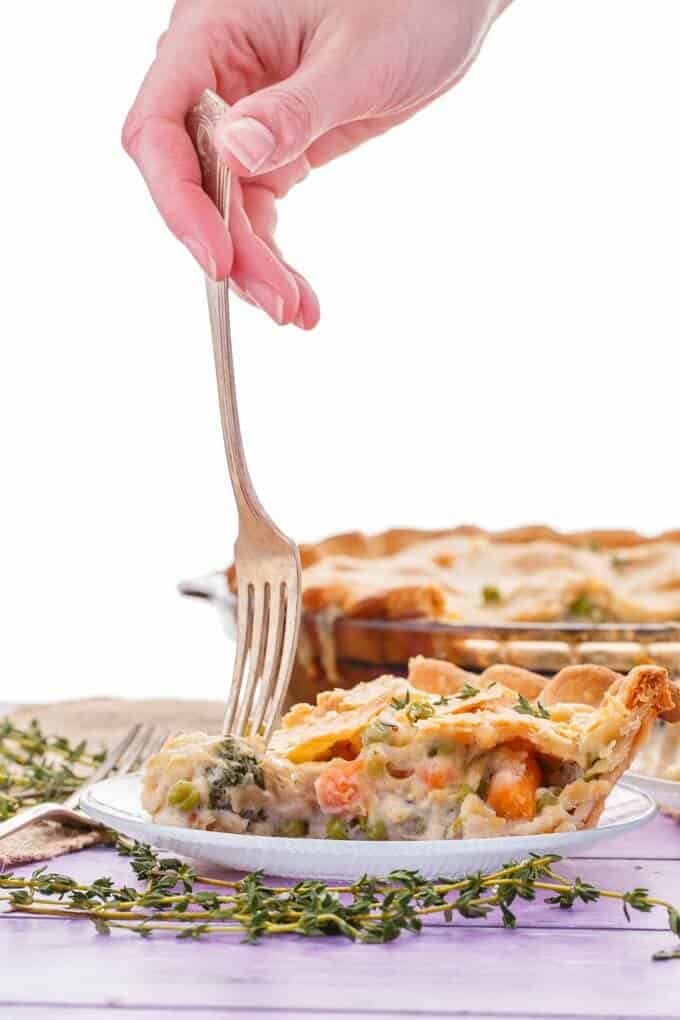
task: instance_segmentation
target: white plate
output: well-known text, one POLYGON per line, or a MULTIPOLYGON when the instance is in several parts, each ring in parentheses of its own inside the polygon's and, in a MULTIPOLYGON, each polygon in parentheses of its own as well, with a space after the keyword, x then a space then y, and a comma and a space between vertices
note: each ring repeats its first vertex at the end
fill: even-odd
POLYGON ((665 806, 680 810, 680 781, 666 780, 647 776, 642 774, 628 771, 625 778, 629 785, 647 794, 661 806, 665 806))
POLYGON ((499 838, 410 842, 404 841, 381 842, 343 841, 238 835, 153 824, 140 805, 140 778, 135 775, 104 780, 96 784, 82 796, 81 807, 89 816, 124 834, 166 850, 238 870, 262 870, 269 875, 289 877, 354 879, 366 874, 382 876, 397 868, 417 869, 426 877, 453 876, 468 872, 493 870, 511 859, 520 859, 531 853, 552 852, 567 856, 583 850, 602 840, 618 836, 651 820, 656 810, 653 800, 647 794, 620 784, 611 794, 598 828, 575 832, 499 838))

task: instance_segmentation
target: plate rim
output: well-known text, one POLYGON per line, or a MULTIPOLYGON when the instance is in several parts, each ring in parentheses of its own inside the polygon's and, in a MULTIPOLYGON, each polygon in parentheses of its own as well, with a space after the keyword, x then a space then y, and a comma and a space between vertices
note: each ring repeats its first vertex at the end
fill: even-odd
MULTIPOLYGON (((514 846, 526 856, 525 843, 533 838, 554 845, 555 852, 560 852, 560 846, 567 850, 576 842, 582 841, 592 843, 622 835, 651 821, 658 812, 658 804, 647 791, 621 780, 614 788, 628 790, 645 802, 636 817, 593 828, 559 833, 549 833, 453 840, 379 841, 383 845, 398 845, 405 856, 415 856, 419 853, 441 851, 448 846, 458 856, 473 855, 507 847, 509 860, 514 846)), ((144 826, 158 831, 160 837, 175 840, 184 838, 177 833, 187 833, 186 840, 198 838, 209 845, 238 848, 247 847, 249 843, 261 850, 279 848, 283 850, 295 848, 300 849, 300 840, 296 838, 210 831, 180 826, 159 825, 148 819, 123 811, 118 815, 104 804, 97 805, 97 789, 114 784, 141 786, 141 775, 112 776, 94 784, 83 793, 80 806, 81 810, 96 821, 109 825, 111 817, 119 817, 132 823, 135 827, 144 826)), ((334 856, 348 855, 363 843, 374 847, 380 844, 367 840, 330 841, 325 839, 310 838, 302 841, 310 853, 320 849, 334 856)), ((551 852, 546 846, 545 853, 551 852)))
POLYGON ((673 789, 680 795, 680 780, 671 780, 653 776, 632 770, 628 770, 626 774, 629 783, 624 785, 632 786, 635 782, 640 781, 650 783, 657 784, 665 788, 673 789))
POLYGON ((647 795, 659 805, 666 804, 673 806, 680 803, 680 781, 664 779, 629 770, 626 774, 629 787, 647 795))

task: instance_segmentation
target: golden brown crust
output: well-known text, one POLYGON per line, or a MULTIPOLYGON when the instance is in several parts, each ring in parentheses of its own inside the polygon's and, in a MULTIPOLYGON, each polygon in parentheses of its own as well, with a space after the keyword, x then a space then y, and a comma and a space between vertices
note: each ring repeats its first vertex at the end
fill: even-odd
POLYGON ((671 682, 670 687, 670 694, 672 706, 662 712, 661 717, 668 723, 680 723, 680 685, 676 682, 671 682))
MULTIPOLYGON (((468 671, 446 661, 417 656, 410 660, 408 677, 413 686, 433 694, 450 695, 457 694, 464 685, 484 686, 497 682, 531 700, 540 696, 545 683, 545 677, 522 668, 504 664, 497 664, 489 667, 480 674, 468 671)), ((619 674, 612 674, 617 680, 619 674)))
POLYGON ((496 682, 515 691, 531 701, 539 699, 545 708, 555 704, 579 704, 599 708, 607 694, 623 692, 626 706, 631 709, 651 707, 655 713, 666 718, 677 709, 678 686, 670 682, 667 670, 656 665, 642 665, 635 668, 626 676, 602 666, 590 664, 569 666, 550 678, 519 667, 503 664, 490 666, 480 674, 470 672, 448 662, 417 656, 410 661, 408 679, 413 686, 433 694, 448 695, 456 694, 466 684, 483 689, 496 682))
POLYGON ((656 714, 671 710, 674 705, 671 687, 667 671, 661 667, 650 665, 642 665, 631 671, 627 678, 619 677, 618 682, 625 689, 624 700, 628 708, 643 710, 649 708, 656 714))
POLYGON ((431 539, 450 537, 480 537, 495 541, 521 544, 540 540, 551 541, 572 546, 598 545, 605 549, 663 542, 680 542, 680 529, 666 531, 653 536, 647 536, 628 529, 597 529, 572 532, 561 532, 545 525, 530 525, 493 532, 471 525, 462 525, 451 529, 431 530, 397 528, 370 535, 359 532, 340 533, 316 543, 303 544, 299 547, 303 568, 329 556, 344 555, 362 558, 374 558, 392 555, 418 543, 431 539))
POLYGON ((479 681, 479 676, 448 662, 418 656, 410 660, 408 678, 410 683, 414 686, 429 693, 443 695, 452 695, 457 693, 467 684, 477 685, 479 681))
POLYGON ((486 669, 483 674, 486 683, 496 681, 514 690, 519 694, 530 700, 542 697, 545 681, 544 677, 529 670, 518 666, 503 664, 496 664, 486 669))
POLYGON ((619 679, 619 674, 606 667, 598 665, 576 665, 566 667, 545 683, 541 696, 542 703, 547 706, 560 702, 581 702, 595 707, 599 705, 610 686, 619 679))
MULTIPOLYGON (((605 777, 613 786, 631 766, 638 751, 645 744, 657 715, 673 708, 672 686, 669 681, 667 670, 656 666, 640 666, 633 670, 626 678, 620 676, 610 690, 616 692, 616 686, 623 688, 625 705, 637 715, 640 726, 629 741, 627 750, 618 767, 605 777)), ((591 828, 596 825, 604 809, 606 796, 595 806, 586 819, 586 827, 591 828)))

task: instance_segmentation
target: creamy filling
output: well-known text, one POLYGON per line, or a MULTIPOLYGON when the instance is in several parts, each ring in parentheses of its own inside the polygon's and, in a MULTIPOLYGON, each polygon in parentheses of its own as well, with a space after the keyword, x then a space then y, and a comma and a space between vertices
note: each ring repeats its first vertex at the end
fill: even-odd
POLYGON ((144 803, 156 822, 235 833, 357 840, 437 840, 571 830, 583 823, 597 801, 609 791, 610 783, 599 776, 604 764, 595 758, 587 769, 543 756, 515 741, 486 750, 430 734, 395 720, 395 713, 390 710, 368 724, 358 743, 346 741, 333 746, 324 756, 329 760, 293 764, 284 757, 259 757, 256 748, 241 740, 216 741, 193 763, 189 754, 181 776, 176 766, 161 776, 146 775, 144 803))

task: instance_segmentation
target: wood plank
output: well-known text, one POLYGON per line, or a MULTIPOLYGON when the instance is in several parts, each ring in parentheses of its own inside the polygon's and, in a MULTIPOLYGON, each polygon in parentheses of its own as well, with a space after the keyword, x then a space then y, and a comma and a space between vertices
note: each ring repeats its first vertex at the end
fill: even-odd
MULTIPOLYGON (((464 1016, 466 1020, 519 1020, 516 1014, 462 1013, 458 1011, 442 1010, 432 1011, 426 1014, 421 1010, 392 1010, 388 1012, 377 1008, 370 1012, 339 1009, 330 1010, 302 1009, 293 1012, 276 1008, 266 1010, 235 1008, 221 1006, 196 1009, 172 1007, 148 1008, 113 1008, 101 1007, 79 1008, 72 1018, 73 1006, 48 1004, 43 1006, 12 1006, 16 1020, 67 1020, 114 1020, 167 1020, 169 1015, 180 1020, 214 1020, 218 1018, 246 1017, 250 1020, 282 1020, 300 1018, 307 1020, 332 1020, 336 1018, 351 1020, 378 1020, 385 1017, 408 1018, 429 1016, 439 1018, 459 1018, 464 1016)), ((603 1015, 577 1016, 560 1013, 558 1020, 603 1020, 603 1015)), ((677 1015, 670 1016, 654 1020, 677 1020, 677 1015)), ((531 1020, 530 1014, 523 1012, 521 1020, 531 1020)), ((0 1000, 0 1009, 5 1005, 0 1000)))
POLYGON ((504 932, 493 929, 431 929, 388 946, 360 946, 337 940, 283 938, 255 946, 212 938, 198 944, 160 937, 146 941, 118 932, 107 938, 96 935, 91 927, 73 923, 66 938, 63 926, 27 920, 24 925, 0 925, 0 954, 12 964, 4 970, 1 1000, 8 1006, 45 1002, 46 994, 55 1005, 106 1006, 113 1008, 190 1007, 293 1012, 330 1010, 397 1013, 413 1011, 428 1014, 498 1013, 504 1016, 583 1017, 615 1017, 655 1020, 677 1014, 680 969, 674 962, 652 963, 650 954, 673 941, 655 932, 601 933, 569 931, 550 934, 536 931, 504 932))
POLYGON ((574 855, 574 859, 591 859, 595 858, 618 859, 657 859, 680 860, 680 823, 659 813, 651 822, 620 837, 603 841, 585 850, 583 855, 574 855))
MULTIPOLYGON (((235 1008, 219 1006, 196 1009, 172 1007, 146 1008, 121 1008, 93 1007, 79 1008, 72 1020, 166 1020, 169 1015, 180 1020, 215 1020, 219 1018, 246 1017, 250 1020, 282 1020, 300 1018, 307 1020, 332 1020, 339 1017, 348 1020, 379 1020, 384 1017, 409 1018, 421 1018, 427 1015, 438 1018, 459 1018, 463 1016, 468 1020, 518 1020, 517 1014, 461 1013, 457 1011, 438 1011, 424 1014, 422 1010, 393 1010, 386 1012, 377 1008, 370 1012, 339 1009, 330 1010, 302 1009, 293 1012, 276 1008, 266 1010, 235 1008)), ((71 1020, 72 1005, 17 1006, 13 1004, 12 1009, 17 1020, 67 1020, 71 1020)), ((603 1020, 602 1015, 579 1016, 560 1014, 558 1020, 603 1020)), ((660 1020, 677 1020, 677 1016, 669 1016, 660 1020)), ((521 1017, 532 1020, 526 1011, 521 1017)), ((0 1009, 5 1005, 0 1000, 0 1009)))

